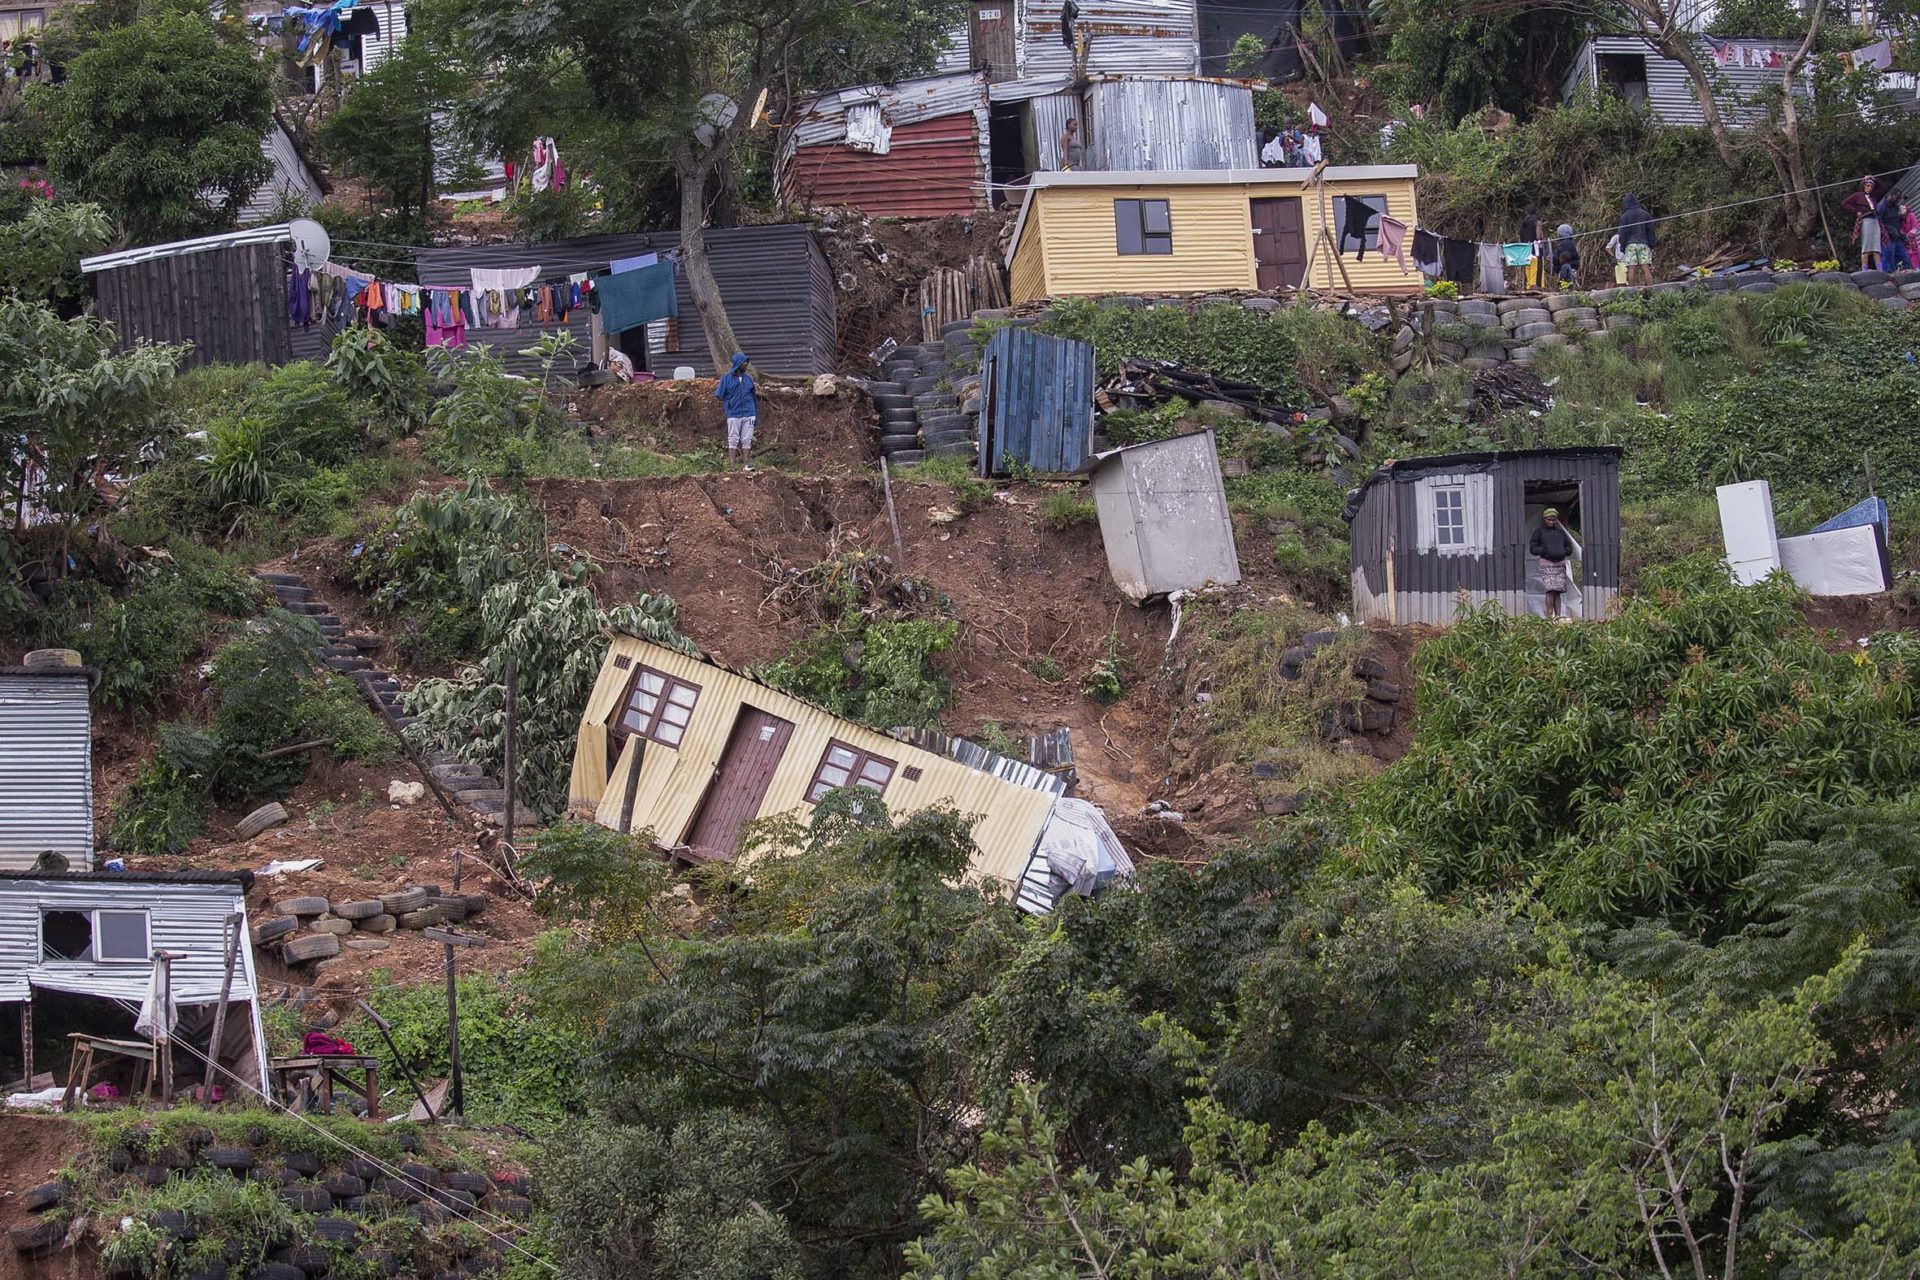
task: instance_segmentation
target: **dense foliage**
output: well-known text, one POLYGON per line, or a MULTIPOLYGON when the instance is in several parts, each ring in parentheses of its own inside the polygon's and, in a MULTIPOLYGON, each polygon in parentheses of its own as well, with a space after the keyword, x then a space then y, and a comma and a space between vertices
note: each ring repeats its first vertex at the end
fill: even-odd
POLYGON ((95 46, 71 61, 59 100, 59 126, 49 150, 56 178, 85 198, 100 201, 138 244, 182 238, 228 228, 272 170, 259 145, 272 119, 267 71, 244 44, 227 40, 209 17, 183 12, 162 12, 107 31, 95 46))

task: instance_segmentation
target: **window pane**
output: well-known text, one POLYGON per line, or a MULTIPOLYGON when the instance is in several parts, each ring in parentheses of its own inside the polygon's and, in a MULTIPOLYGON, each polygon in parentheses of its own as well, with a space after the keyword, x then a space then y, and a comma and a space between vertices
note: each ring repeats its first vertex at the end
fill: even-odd
POLYGON ((682 739, 685 728, 663 722, 657 726, 654 737, 665 746, 678 746, 682 739))
POLYGON ((647 721, 647 716, 630 709, 621 717, 620 726, 623 731, 630 733, 643 732, 647 721))
POLYGON ((1117 252, 1122 255, 1136 255, 1143 252, 1139 208, 1140 202, 1136 200, 1118 200, 1114 202, 1115 209, 1116 241, 1117 252))
POLYGON ((867 789, 876 792, 881 792, 884 788, 884 779, 879 782, 872 781, 863 776, 856 784, 859 787, 867 789))
POLYGON ((807 802, 816 804, 832 789, 824 783, 816 782, 810 789, 807 796, 807 802))
POLYGON ((829 787, 837 788, 845 785, 851 775, 850 771, 830 765, 822 766, 819 777, 821 781, 829 787))
POLYGON ((1142 252, 1146 254, 1169 255, 1173 252, 1170 237, 1162 235, 1149 235, 1143 238, 1142 252))
POLYGON ((96 940, 96 952, 99 959, 144 960, 149 957, 147 916, 144 912, 124 911, 100 911, 98 915, 98 936, 96 940))
POLYGON ((693 687, 682 684, 675 684, 669 693, 668 700, 675 705, 691 708, 696 704, 697 692, 693 687))
POLYGON ((857 753, 844 747, 831 746, 827 754, 827 762, 844 770, 851 770, 858 758, 857 753))
POLYGON ((663 723, 684 727, 690 719, 690 711, 684 707, 668 704, 663 710, 660 718, 663 723))
POLYGON ((658 693, 664 686, 664 677, 658 673, 648 670, 643 670, 638 681, 637 688, 649 693, 658 693))
POLYGON ((1142 228, 1146 233, 1166 235, 1170 233, 1170 221, 1169 202, 1161 200, 1140 201, 1142 228))
POLYGON ((861 770, 862 781, 872 781, 884 786, 891 775, 891 767, 882 761, 869 759, 861 770))

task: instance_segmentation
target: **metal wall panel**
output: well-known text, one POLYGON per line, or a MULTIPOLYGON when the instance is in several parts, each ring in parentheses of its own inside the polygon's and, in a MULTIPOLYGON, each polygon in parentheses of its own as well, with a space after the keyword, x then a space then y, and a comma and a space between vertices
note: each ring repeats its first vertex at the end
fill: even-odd
MULTIPOLYGON (((153 948, 184 954, 171 965, 175 1000, 182 1005, 218 1000, 224 975, 223 923, 230 913, 245 910, 245 895, 238 883, 172 884, 141 880, 121 881, 105 875, 0 880, 0 1000, 28 1000, 32 985, 78 994, 129 1000, 137 1004, 147 996, 152 970, 151 963, 42 962, 39 917, 49 910, 144 909, 150 913, 149 939, 153 948)), ((231 998, 250 1001, 256 991, 251 951, 244 924, 231 998)))
POLYGON ((799 146, 845 141, 847 109, 853 106, 877 102, 887 123, 895 127, 973 111, 987 99, 985 77, 977 72, 921 78, 892 84, 854 87, 819 96, 798 106, 788 136, 792 144, 799 146))
POLYGON ((94 837, 91 781, 90 674, 77 671, 72 674, 0 674, 0 870, 30 870, 41 852, 59 852, 75 870, 91 867, 94 837))
POLYGON ((916 218, 971 214, 983 201, 985 193, 981 135, 976 115, 971 111, 893 126, 890 152, 883 156, 838 142, 801 145, 781 171, 781 195, 791 203, 816 208, 848 206, 872 216, 916 218))
MULTIPOLYGON (((762 372, 803 377, 832 369, 837 307, 818 244, 804 223, 709 229, 705 235, 710 261, 737 338, 762 372)), ((543 279, 605 268, 611 259, 676 249, 680 239, 677 230, 584 238, 538 245, 512 244, 415 249, 420 283, 432 286, 471 287, 471 270, 538 265, 543 279)), ((706 378, 717 374, 684 272, 677 281, 679 350, 664 353, 662 373, 684 363, 706 378)), ((543 328, 528 322, 515 329, 467 328, 468 341, 486 344, 504 359, 510 371, 529 377, 538 376, 539 360, 518 354, 538 338, 543 328)), ((571 314, 567 325, 585 353, 590 345, 590 314, 583 308, 571 314)))
POLYGON ((1110 170, 1149 170, 1257 169, 1260 163, 1251 92, 1246 86, 1194 79, 1123 79, 1093 82, 1086 91, 1089 126, 1089 167, 1110 170))
POLYGON ((1007 327, 994 334, 983 354, 981 376, 982 398, 977 420, 980 475, 994 474, 1009 456, 1042 473, 1064 473, 1079 469, 1091 450, 1095 350, 1089 344, 1037 334, 1026 328, 1007 327))
POLYGON ((1111 570, 1122 593, 1135 602, 1181 590, 1237 583, 1240 579, 1237 551, 1213 434, 1211 429, 1124 448, 1100 455, 1091 473, 1111 570), (1131 523, 1131 536, 1122 522, 1131 523))
POLYGON ((201 250, 145 259, 92 272, 98 316, 114 325, 122 350, 137 340, 193 343, 184 363, 189 366, 217 363, 283 363, 292 358, 292 339, 286 304, 286 282, 290 261, 284 240, 224 244, 201 250))
POLYGON ((297 205, 302 211, 310 209, 325 197, 318 180, 284 128, 276 121, 268 129, 261 142, 261 150, 273 168, 270 176, 254 193, 238 215, 238 221, 244 224, 266 222, 279 216, 287 204, 297 205))
MULTIPOLYGON (((1578 91, 1595 92, 1599 84, 1598 57, 1611 54, 1642 55, 1646 58, 1649 109, 1656 119, 1671 125, 1700 127, 1706 122, 1691 80, 1681 64, 1655 51, 1647 40, 1633 36, 1604 36, 1594 38, 1578 59, 1563 93, 1570 99, 1578 91)), ((1750 103, 1781 88, 1782 75, 1778 68, 1721 66, 1716 63, 1712 47, 1702 38, 1695 41, 1696 51, 1713 82, 1716 101, 1724 116, 1736 124, 1758 118, 1762 111, 1750 103)), ((1736 48, 1790 50, 1792 42, 1783 40, 1735 40, 1728 43, 1736 48)), ((1794 90, 1797 96, 1808 96, 1804 79, 1796 78, 1794 90)))
MULTIPOLYGON (((1024 144, 1023 167, 1029 172, 1059 170, 1063 165, 1059 142, 1068 120, 1081 120, 1081 98, 1076 92, 1060 92, 1035 96, 1030 99, 1023 123, 1024 144)), ((1087 126, 1082 120, 1082 140, 1086 138, 1087 126)), ((1095 167, 1091 163, 1092 152, 1089 148, 1089 167, 1095 167)))
MULTIPOLYGON (((1085 34, 1088 50, 1086 70, 1090 73, 1165 75, 1197 74, 1197 33, 1193 0, 1088 0, 1080 5, 1075 31, 1085 34)), ((1020 78, 1071 75, 1074 71, 1072 50, 1063 41, 1061 29, 1062 0, 1024 0, 1021 6, 1020 78)))

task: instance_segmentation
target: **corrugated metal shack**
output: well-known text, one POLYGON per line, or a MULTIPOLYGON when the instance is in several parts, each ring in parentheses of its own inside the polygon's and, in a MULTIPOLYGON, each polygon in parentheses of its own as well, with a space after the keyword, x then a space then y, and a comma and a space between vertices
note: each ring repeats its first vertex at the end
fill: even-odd
POLYGON ((237 218, 241 224, 263 223, 280 216, 296 216, 305 213, 323 200, 327 192, 326 186, 295 144, 287 130, 277 120, 271 124, 262 140, 262 151, 272 166, 271 175, 254 193, 237 218))
POLYGON ((805 103, 783 140, 777 179, 783 200, 811 207, 854 206, 873 216, 926 217, 968 213, 982 201, 989 154, 986 77, 974 72, 841 90, 805 103))
MULTIPOLYGON (((124 1027, 149 996, 154 977, 154 951, 171 952, 170 987, 180 1015, 175 1036, 204 1053, 226 978, 229 930, 237 930, 235 961, 219 1061, 251 1085, 266 1090, 265 1038, 259 1020, 255 966, 248 933, 245 895, 252 882, 251 873, 85 873, 51 874, 0 872, 0 1002, 22 1005, 20 1028, 31 1037, 33 1003, 54 993, 114 1002, 101 1012, 103 1025, 124 1027)), ((182 1050, 177 1063, 184 1077, 200 1078, 201 1060, 182 1050)))
POLYGON ((1515 617, 1545 612, 1537 562, 1527 549, 1545 507, 1555 507, 1582 550, 1563 611, 1573 617, 1603 618, 1618 592, 1620 578, 1619 447, 1596 446, 1542 450, 1472 453, 1400 460, 1379 469, 1349 496, 1345 515, 1351 526, 1354 610, 1359 618, 1396 624, 1450 624, 1463 603, 1472 608, 1491 601, 1515 617))
POLYGON ((1036 334, 1027 328, 1010 326, 994 333, 983 352, 980 379, 981 403, 978 415, 978 472, 984 476, 1005 470, 1009 459, 1041 473, 1063 473, 1079 469, 1090 451, 1093 427, 1094 352, 1090 344, 1036 334))
POLYGON ((193 343, 186 365, 259 362, 278 365, 292 360, 325 358, 337 326, 322 324, 296 330, 289 322, 286 293, 291 257, 289 225, 279 224, 249 230, 138 248, 81 259, 80 268, 92 283, 96 315, 114 325, 122 347, 138 340, 193 343))
MULTIPOLYGON (((738 339, 761 371, 772 374, 807 376, 833 369, 836 354, 837 310, 833 282, 823 253, 807 225, 791 223, 707 230, 705 239, 712 268, 738 339)), ((471 270, 539 266, 542 281, 605 268, 611 260, 674 250, 680 242, 677 230, 592 237, 533 245, 519 243, 415 249, 419 283, 443 287, 471 287, 471 270)), ((709 351, 684 271, 677 281, 680 316, 632 332, 620 346, 639 366, 663 375, 679 365, 692 366, 700 376, 713 376, 732 353, 723 353, 718 363, 709 351)), ((539 360, 518 354, 554 325, 534 326, 523 309, 523 324, 515 329, 467 328, 467 340, 489 345, 513 373, 538 377, 539 360)), ((567 325, 585 354, 591 347, 591 315, 584 307, 571 313, 567 325)))
POLYGON ((1201 79, 1154 80, 1127 78, 1093 81, 1085 90, 1090 168, 1110 170, 1153 170, 1256 169, 1260 164, 1251 90, 1243 83, 1201 79))
MULTIPOLYGON (((1606 89, 1637 105, 1645 106, 1662 124, 1699 127, 1706 121, 1692 82, 1682 64, 1656 51, 1649 41, 1640 36, 1600 36, 1590 39, 1577 55, 1562 85, 1563 102, 1606 89)), ((1793 42, 1780 39, 1731 40, 1724 42, 1733 52, 1726 63, 1717 62, 1713 46, 1703 37, 1695 37, 1696 53, 1714 81, 1716 103, 1731 125, 1751 120, 1760 112, 1753 104, 1765 95, 1779 91, 1783 79, 1779 65, 1765 65, 1770 53, 1786 59, 1796 48, 1793 42)), ((1804 78, 1795 82, 1795 94, 1807 96, 1804 78)))
POLYGON ((32 870, 43 854, 60 855, 71 870, 92 866, 94 838, 92 798, 90 695, 99 673, 91 668, 35 667, 0 667, 0 871, 32 870))
POLYGON ((863 787, 878 794, 895 815, 943 804, 977 818, 971 874, 1014 894, 1031 873, 1066 783, 1042 769, 942 737, 938 751, 873 730, 768 687, 752 676, 632 635, 616 635, 580 722, 569 791, 569 813, 621 832, 647 832, 660 850, 693 862, 730 862, 742 852, 747 823, 784 814, 809 822, 814 805, 835 788, 863 787))
POLYGON ((1177 591, 1236 584, 1240 579, 1236 545, 1212 430, 1128 446, 1097 455, 1089 465, 1092 489, 1110 570, 1121 591, 1136 604, 1177 591))

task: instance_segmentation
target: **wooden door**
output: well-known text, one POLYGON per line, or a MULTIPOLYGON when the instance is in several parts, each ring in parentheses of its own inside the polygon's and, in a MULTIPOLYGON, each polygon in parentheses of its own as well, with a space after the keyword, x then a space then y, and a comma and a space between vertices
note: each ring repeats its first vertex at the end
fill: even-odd
POLYGON ((745 705, 740 710, 721 761, 694 818, 685 841, 698 861, 729 860, 738 852, 740 827, 757 816, 794 728, 791 722, 745 705))
POLYGON ((1017 74, 1015 57, 1014 0, 976 0, 971 9, 969 35, 972 66, 976 69, 985 71, 988 82, 993 83, 1014 79, 1017 74))
POLYGON ((1304 276, 1307 260, 1302 207, 1300 197, 1252 198, 1251 215, 1257 287, 1261 289, 1298 288, 1304 276))

